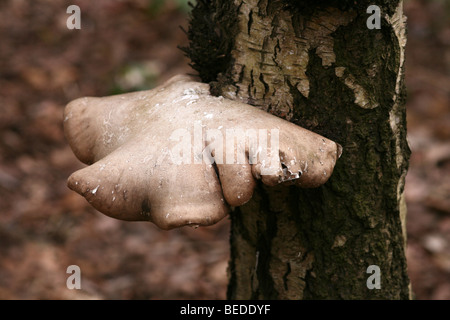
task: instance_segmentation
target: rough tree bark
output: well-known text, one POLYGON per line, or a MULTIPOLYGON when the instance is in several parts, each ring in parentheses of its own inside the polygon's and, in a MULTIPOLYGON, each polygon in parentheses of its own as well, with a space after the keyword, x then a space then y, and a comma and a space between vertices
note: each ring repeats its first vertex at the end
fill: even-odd
POLYGON ((232 99, 240 99, 340 143, 344 148, 331 179, 322 187, 311 189, 288 187, 266 188, 261 184, 250 202, 231 213, 231 259, 229 263, 228 299, 408 299, 410 294, 405 255, 405 220, 406 208, 403 196, 404 182, 410 153, 406 139, 404 71, 404 54, 406 39, 406 29, 401 0, 381 0, 376 3, 381 12, 381 29, 369 29, 365 23, 370 16, 366 10, 372 1, 349 1, 327 0, 318 1, 244 0, 199 0, 193 10, 188 35, 191 43, 185 50, 203 81, 210 83, 214 93, 232 99), (370 275, 366 269, 371 265, 380 266, 381 289, 368 289, 366 281, 370 275))

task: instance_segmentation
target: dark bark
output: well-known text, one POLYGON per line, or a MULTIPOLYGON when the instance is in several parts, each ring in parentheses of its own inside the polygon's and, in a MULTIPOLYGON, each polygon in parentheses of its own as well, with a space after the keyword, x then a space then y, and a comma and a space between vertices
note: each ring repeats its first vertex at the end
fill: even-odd
POLYGON ((189 31, 190 47, 184 49, 204 81, 210 82, 214 93, 232 99, 238 98, 338 142, 344 150, 329 181, 319 188, 309 189, 281 186, 272 189, 259 184, 252 200, 232 213, 230 276, 228 298, 234 299, 409 299, 409 284, 405 255, 405 241, 404 222, 406 210, 403 198, 403 186, 408 164, 409 151, 406 139, 405 97, 403 64, 404 60, 405 28, 400 1, 381 1, 377 4, 381 10, 381 29, 369 30, 366 25, 368 1, 326 1, 213 0, 196 2, 189 31), (370 275, 366 271, 369 265, 378 265, 381 271, 381 289, 369 289, 365 282, 370 275))

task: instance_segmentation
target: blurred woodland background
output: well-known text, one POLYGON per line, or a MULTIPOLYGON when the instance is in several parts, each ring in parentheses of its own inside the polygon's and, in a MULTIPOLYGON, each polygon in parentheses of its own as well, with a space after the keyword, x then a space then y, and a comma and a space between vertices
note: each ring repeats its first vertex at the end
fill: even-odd
MULTIPOLYGON (((229 224, 227 218, 214 226, 195 229, 187 227, 169 231, 161 231, 151 223, 123 222, 106 217, 93 209, 83 198, 66 187, 66 179, 74 170, 84 167, 74 156, 64 137, 62 129, 62 111, 67 102, 82 96, 102 96, 154 87, 177 73, 194 73, 178 46, 187 46, 187 38, 179 26, 187 29, 189 8, 186 0, 76 0, 70 1, 28 0, 0 0, 0 299, 222 299, 226 298, 229 224), (67 267, 74 264, 81 268, 81 290, 70 290, 66 288, 67 267), (81 8, 81 30, 68 30, 66 9, 73 3, 81 8)), ((408 245, 407 250, 408 268, 415 299, 450 299, 450 2, 446 0, 405 0, 404 12, 408 19, 408 42, 406 52, 406 69, 408 134, 412 155, 406 185, 408 245)))

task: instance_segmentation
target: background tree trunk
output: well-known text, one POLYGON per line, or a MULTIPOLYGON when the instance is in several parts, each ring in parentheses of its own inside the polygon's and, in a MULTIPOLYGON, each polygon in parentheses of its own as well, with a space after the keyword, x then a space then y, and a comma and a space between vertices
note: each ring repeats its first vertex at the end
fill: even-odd
POLYGON ((381 12, 381 29, 368 29, 366 22, 370 15, 366 11, 370 1, 341 1, 219 0, 199 1, 193 10, 189 32, 190 46, 184 49, 204 82, 210 82, 214 93, 232 99, 240 99, 340 143, 344 150, 329 181, 320 188, 302 189, 284 186, 269 188, 259 185, 251 201, 231 213, 231 253, 228 294, 229 299, 409 299, 409 284, 405 255, 405 221, 406 207, 403 197, 404 181, 408 165, 409 151, 406 139, 405 94, 404 81, 405 22, 401 1, 377 1, 381 12), (369 289, 366 282, 370 274, 365 271, 371 265, 380 266, 381 289, 369 289))

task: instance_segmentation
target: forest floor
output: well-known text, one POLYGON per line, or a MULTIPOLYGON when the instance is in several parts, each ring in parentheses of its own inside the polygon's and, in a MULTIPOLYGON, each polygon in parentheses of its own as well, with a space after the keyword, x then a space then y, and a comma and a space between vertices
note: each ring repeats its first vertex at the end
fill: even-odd
MULTIPOLYGON (((228 218, 211 227, 194 229, 188 227, 164 232, 149 223, 123 222, 106 217, 90 207, 82 197, 66 188, 66 179, 74 171, 83 167, 73 154, 64 137, 62 129, 62 112, 66 103, 81 96, 100 96, 152 87, 179 73, 193 73, 178 46, 187 46, 187 38, 179 26, 187 27, 187 10, 172 0, 159 7, 146 0, 50 1, 5 0, 0 3, 0 164, 0 299, 222 299, 226 298, 229 224, 228 218), (67 268, 70 264, 80 266, 82 273, 82 290, 68 290, 66 286, 67 268), (82 30, 68 30, 66 8, 71 4, 79 5, 82 11, 82 30)), ((405 9, 409 24, 406 68, 408 133, 412 154, 406 186, 408 244, 407 249, 408 268, 415 299, 450 299, 450 6, 444 1, 406 0, 405 9)))

